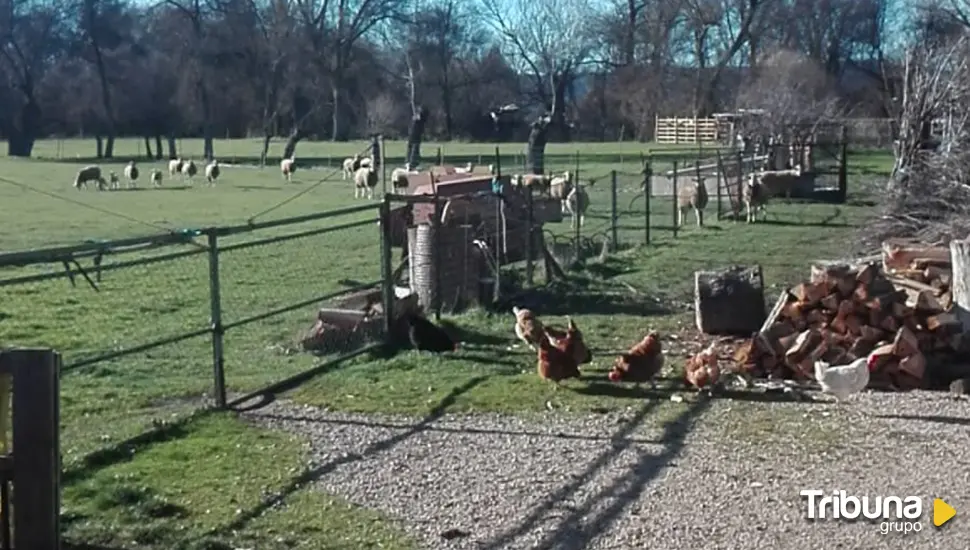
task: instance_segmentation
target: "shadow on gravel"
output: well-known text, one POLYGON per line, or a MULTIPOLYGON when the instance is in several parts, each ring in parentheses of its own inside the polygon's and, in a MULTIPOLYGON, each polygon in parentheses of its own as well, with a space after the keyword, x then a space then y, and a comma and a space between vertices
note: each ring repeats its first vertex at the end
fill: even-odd
MULTIPOLYGON (((628 473, 559 520, 558 527, 533 548, 540 549, 581 550, 589 546, 592 540, 609 529, 613 523, 622 517, 626 508, 634 502, 649 482, 659 474, 667 464, 682 451, 686 437, 695 419, 709 408, 712 400, 703 399, 691 404, 690 408, 664 427, 661 443, 666 447, 659 455, 644 454, 638 463, 628 473), (614 499, 606 509, 591 515, 594 506, 605 499, 614 499)), ((581 491, 584 485, 633 443, 628 438, 660 402, 652 401, 643 405, 634 417, 615 432, 612 438, 612 444, 575 479, 549 495, 521 520, 517 527, 498 536, 480 546, 480 550, 496 550, 515 546, 516 539, 534 529, 550 510, 581 491)))
POLYGON ((913 420, 931 422, 953 425, 970 426, 970 418, 933 415, 917 415, 895 414, 877 414, 873 417, 888 419, 913 420))
POLYGON ((213 529, 203 537, 227 535, 244 527, 251 521, 271 509, 283 504, 288 497, 342 465, 365 459, 371 456, 387 450, 401 442, 427 429, 429 424, 442 417, 455 402, 459 396, 469 391, 486 380, 485 375, 471 379, 461 386, 455 388, 436 405, 427 416, 404 432, 374 443, 366 448, 361 454, 349 454, 309 469, 294 477, 276 492, 272 493, 251 509, 241 511, 232 522, 213 529))

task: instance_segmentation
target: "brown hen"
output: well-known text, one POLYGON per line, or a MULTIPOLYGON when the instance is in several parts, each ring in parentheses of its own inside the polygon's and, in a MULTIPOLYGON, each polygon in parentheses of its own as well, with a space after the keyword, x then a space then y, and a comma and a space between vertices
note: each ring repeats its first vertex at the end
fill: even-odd
POLYGON ((537 354, 537 368, 539 376, 544 379, 554 381, 558 385, 560 381, 570 378, 579 378, 580 374, 577 362, 574 358, 574 340, 567 335, 564 348, 561 349, 553 344, 548 334, 544 333, 544 337, 538 341, 539 348, 537 354))
POLYGON ((582 333, 571 318, 567 316, 567 330, 563 331, 557 327, 551 326, 546 326, 545 331, 549 336, 555 346, 561 350, 565 351, 567 346, 571 345, 571 353, 577 365, 586 364, 592 362, 592 355, 584 340, 582 333))
POLYGON ((652 388, 656 387, 654 378, 660 371, 664 364, 664 357, 659 335, 656 331, 651 331, 645 338, 625 353, 618 356, 608 376, 610 381, 617 382, 634 382, 638 388, 641 383, 649 382, 652 388))
POLYGON ((715 348, 717 343, 710 343, 712 344, 696 355, 692 357, 685 363, 684 374, 686 383, 700 390, 707 388, 708 390, 716 384, 717 384, 720 378, 720 371, 718 363, 718 359, 715 348))
POLYGON ((530 349, 535 350, 539 342, 546 339, 543 328, 543 324, 530 309, 516 307, 513 307, 513 313, 516 317, 515 332, 518 338, 528 345, 530 349))

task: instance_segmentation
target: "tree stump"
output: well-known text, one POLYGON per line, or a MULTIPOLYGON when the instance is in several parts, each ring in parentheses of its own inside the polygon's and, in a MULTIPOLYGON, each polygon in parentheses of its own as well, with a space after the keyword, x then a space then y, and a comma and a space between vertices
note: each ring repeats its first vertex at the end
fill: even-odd
POLYGON ((750 266, 736 266, 716 271, 695 271, 695 317, 697 329, 706 334, 749 336, 760 329, 766 318, 762 270, 760 265, 750 266))
POLYGON ((961 322, 964 334, 970 330, 970 240, 957 241, 953 240, 950 244, 952 275, 951 289, 953 302, 953 312, 961 322))

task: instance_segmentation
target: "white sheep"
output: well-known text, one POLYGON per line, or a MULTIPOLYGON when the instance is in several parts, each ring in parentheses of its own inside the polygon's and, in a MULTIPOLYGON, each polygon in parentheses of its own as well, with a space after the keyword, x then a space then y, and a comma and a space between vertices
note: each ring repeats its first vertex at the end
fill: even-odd
POLYGON ((161 187, 162 183, 162 170, 155 168, 151 170, 149 179, 153 186, 157 187, 161 187))
POLYGON ((345 158, 343 162, 343 166, 342 179, 347 180, 345 179, 353 178, 356 170, 359 166, 359 162, 360 158, 359 154, 356 154, 352 157, 345 158))
POLYGON ((762 220, 765 221, 767 217, 767 211, 766 207, 768 200, 772 197, 790 193, 793 188, 802 177, 801 165, 796 165, 794 169, 773 171, 764 171, 750 174, 742 191, 746 212, 746 223, 754 223, 758 211, 762 212, 762 220))
POLYGON ((495 175, 496 173, 495 165, 493 164, 489 164, 488 167, 489 174, 495 175))
POLYGON ((135 161, 130 161, 125 167, 123 172, 125 177, 127 181, 127 187, 132 188, 136 187, 136 183, 135 183, 139 176, 139 171, 135 161))
POLYGON ((512 185, 518 187, 531 187, 538 193, 548 193, 549 189, 550 178, 546 175, 540 174, 516 174, 511 179, 512 185))
POLYGON ((364 198, 373 199, 373 191, 378 182, 378 177, 377 172, 370 167, 362 167, 357 170, 354 177, 355 187, 355 198, 364 198))
POLYGON ((109 182, 109 187, 112 189, 116 189, 120 188, 120 183, 119 178, 114 171, 110 171, 108 180, 109 182))
POLYGON ((184 176, 188 177, 190 181, 197 173, 197 167, 193 160, 188 160, 183 162, 181 170, 183 175, 184 176))
POLYGON ((366 157, 360 157, 355 167, 355 171, 361 168, 372 168, 374 164, 373 159, 370 155, 366 157))
POLYGON ((559 199, 561 203, 561 212, 564 214, 568 212, 568 208, 566 203, 566 199, 572 190, 572 175, 570 171, 565 171, 562 175, 553 177, 550 181, 549 188, 551 198, 559 199))
POLYGON ((170 160, 168 167, 170 177, 174 177, 181 174, 182 172, 183 161, 180 156, 176 158, 170 160))
POLYGON ((566 198, 567 209, 572 218, 572 227, 575 229, 577 222, 581 228, 585 220, 585 214, 589 206, 589 197, 584 186, 577 182, 572 188, 566 198))
POLYGON ((214 185, 216 181, 220 174, 220 168, 217 160, 213 159, 212 162, 207 165, 205 169, 205 173, 206 179, 208 183, 214 185))
POLYGON ((678 190, 678 213, 677 226, 680 227, 684 225, 684 221, 688 210, 694 210, 696 223, 698 227, 703 226, 703 212, 707 205, 709 200, 709 194, 703 176, 688 182, 683 188, 678 190))
POLYGON ((410 170, 406 167, 394 169, 390 175, 390 179, 394 189, 407 189, 409 186, 409 176, 411 175, 418 174, 418 172, 410 170))
POLYGON ((99 190, 104 190, 107 184, 102 175, 102 171, 100 167, 96 165, 89 165, 79 170, 74 181, 74 187, 80 190, 82 187, 86 187, 87 183, 92 181, 97 182, 99 190))
POLYGON ((292 174, 296 171, 295 159, 295 155, 290 156, 292 157, 287 158, 283 158, 280 163, 281 174, 288 182, 292 182, 292 174))
POLYGON ((474 167, 474 163, 469 162, 463 167, 457 167, 454 169, 456 174, 468 174, 473 172, 474 167))

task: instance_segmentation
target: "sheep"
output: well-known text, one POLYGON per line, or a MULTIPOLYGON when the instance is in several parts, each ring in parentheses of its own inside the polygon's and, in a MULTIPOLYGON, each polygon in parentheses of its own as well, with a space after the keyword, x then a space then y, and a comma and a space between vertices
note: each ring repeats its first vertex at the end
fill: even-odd
POLYGON ((550 178, 548 176, 540 174, 518 174, 513 176, 511 182, 513 186, 522 187, 530 187, 539 193, 548 193, 549 191, 550 178))
POLYGON ((183 175, 184 176, 188 177, 190 181, 197 173, 197 168, 193 160, 189 160, 183 162, 181 170, 183 175))
POLYGON ((695 219, 698 227, 703 227, 703 212, 708 203, 709 196, 703 176, 690 182, 678 191, 678 213, 677 226, 682 228, 688 210, 692 208, 695 214, 695 219))
POLYGON ((162 171, 156 168, 151 170, 149 179, 153 186, 157 187, 161 187, 162 183, 162 171))
POLYGON ((280 163, 281 174, 285 178, 287 182, 292 182, 292 173, 296 171, 295 159, 295 155, 290 156, 292 157, 287 158, 283 158, 280 163))
POLYGON ((220 174, 220 168, 217 160, 213 159, 212 162, 207 165, 205 169, 205 173, 206 179, 209 184, 214 185, 216 180, 220 174))
POLYGON ((765 171, 750 174, 742 191, 746 212, 746 223, 754 223, 757 211, 762 212, 762 221, 766 221, 767 215, 766 205, 769 198, 784 194, 789 194, 802 175, 801 164, 790 170, 772 171, 765 171))
POLYGON ((494 175, 496 175, 496 171, 495 166, 494 164, 489 164, 488 167, 489 174, 494 175))
POLYGON ((568 212, 568 208, 566 203, 566 199, 572 190, 572 175, 570 171, 565 171, 562 175, 553 177, 550 182, 549 186, 551 198, 560 199, 561 205, 561 212, 564 214, 568 212))
POLYGON ((130 161, 125 167, 123 172, 127 182, 128 189, 136 187, 135 183, 139 176, 139 171, 135 162, 136 161, 130 161))
POLYGON ((407 166, 402 168, 395 168, 390 175, 390 179, 392 184, 395 189, 407 189, 409 186, 409 181, 408 176, 419 172, 409 170, 407 166))
POLYGON ((571 188, 566 198, 567 209, 572 218, 572 227, 576 227, 577 221, 580 227, 584 226, 585 214, 589 205, 589 197, 584 186, 578 183, 571 188))
POLYGON ((179 156, 177 158, 170 160, 168 167, 170 177, 174 177, 182 173, 183 160, 179 156))
POLYGON ((354 177, 355 185, 355 198, 364 198, 366 193, 366 198, 373 199, 373 191, 378 182, 377 172, 370 167, 362 167, 357 170, 354 177))
POLYGON ((117 175, 114 171, 110 171, 108 180, 110 185, 108 186, 112 189, 119 189, 120 185, 119 179, 117 175))
POLYGON ((97 182, 99 190, 104 190, 107 184, 102 175, 102 171, 100 167, 96 165, 89 165, 79 170, 74 181, 74 187, 80 190, 82 187, 86 187, 87 183, 91 181, 97 182))
POLYGON ((352 157, 346 158, 343 162, 343 168, 342 179, 346 180, 353 177, 357 168, 359 168, 359 162, 360 158, 359 154, 356 154, 352 157))
POLYGON ((473 162, 469 162, 463 167, 457 167, 454 169, 456 174, 471 174, 475 166, 473 162))
POLYGON ((374 164, 373 159, 370 155, 366 157, 360 157, 355 168, 355 170, 362 168, 371 168, 374 164))

